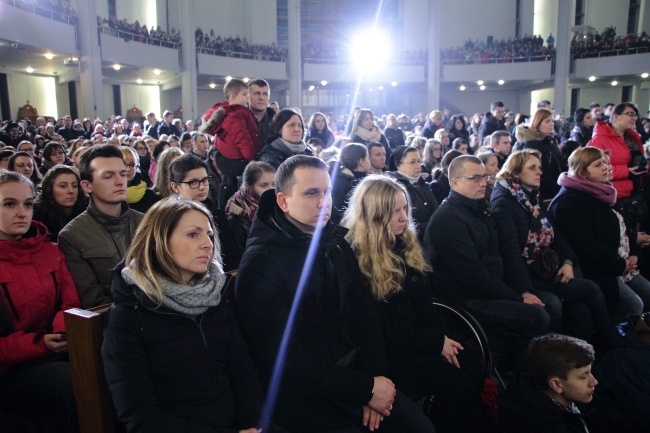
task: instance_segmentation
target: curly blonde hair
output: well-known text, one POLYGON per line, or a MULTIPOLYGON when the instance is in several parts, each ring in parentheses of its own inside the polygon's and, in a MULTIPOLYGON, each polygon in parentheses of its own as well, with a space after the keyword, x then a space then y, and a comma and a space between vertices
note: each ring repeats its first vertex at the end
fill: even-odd
POLYGON ((411 205, 409 195, 405 188, 394 179, 379 175, 370 175, 363 179, 354 190, 341 224, 349 229, 346 238, 356 253, 361 271, 368 278, 374 298, 378 300, 386 300, 390 295, 400 292, 406 276, 406 265, 420 272, 426 272, 431 270, 418 241, 414 223, 411 216, 411 205), (397 238, 390 230, 389 226, 395 212, 396 195, 401 192, 405 195, 408 205, 408 225, 399 237, 404 247, 403 255, 393 250, 397 242, 397 238))

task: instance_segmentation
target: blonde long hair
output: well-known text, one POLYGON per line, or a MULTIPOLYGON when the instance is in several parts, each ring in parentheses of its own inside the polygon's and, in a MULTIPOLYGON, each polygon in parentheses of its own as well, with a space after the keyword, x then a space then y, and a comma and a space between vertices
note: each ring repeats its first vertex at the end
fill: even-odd
POLYGON ((418 241, 414 223, 411 216, 411 205, 408 193, 404 187, 393 179, 379 175, 370 175, 363 179, 354 190, 341 224, 349 229, 346 238, 356 252, 361 271, 369 280, 373 296, 378 300, 385 300, 391 295, 400 292, 406 276, 406 265, 420 272, 430 271, 431 267, 425 257, 418 241), (399 192, 404 193, 408 204, 408 224, 400 239, 405 247, 403 257, 393 251, 398 238, 390 231, 389 226, 394 213, 396 196, 399 192))
MULTIPOLYGON (((183 282, 180 272, 170 251, 169 240, 183 215, 192 210, 199 211, 207 217, 212 230, 215 235, 209 263, 217 266, 219 272, 223 273, 217 230, 212 219, 211 213, 201 203, 172 196, 156 203, 148 210, 138 228, 125 259, 125 263, 132 271, 138 286, 151 300, 160 306, 164 297, 164 291, 160 277, 179 283, 183 282)), ((208 272, 199 278, 198 283, 210 277, 208 272)))

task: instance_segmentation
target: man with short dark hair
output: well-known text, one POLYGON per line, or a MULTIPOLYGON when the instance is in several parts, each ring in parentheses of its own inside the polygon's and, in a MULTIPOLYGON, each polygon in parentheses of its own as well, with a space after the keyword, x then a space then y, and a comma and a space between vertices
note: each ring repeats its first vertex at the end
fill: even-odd
MULTIPOLYGON (((592 102, 588 107, 590 110, 593 118, 597 120, 601 119, 602 110, 601 109, 601 105, 597 102, 592 102)), ((610 119, 605 119, 608 120, 610 119)))
POLYGON ((198 132, 193 134, 191 139, 192 143, 192 147, 190 151, 191 154, 196 156, 202 159, 207 159, 208 155, 208 148, 209 142, 206 134, 198 132))
POLYGON ((112 269, 125 255, 143 215, 135 210, 130 209, 126 201, 127 175, 126 166, 119 148, 111 145, 99 145, 91 148, 81 156, 79 167, 81 187, 90 197, 88 209, 68 223, 59 233, 58 242, 66 257, 66 263, 74 281, 80 297, 82 308, 90 308, 111 303, 110 286, 112 269))
MULTIPOLYGON (((504 260, 501 255, 516 253, 500 251, 496 222, 486 208, 484 201, 488 175, 482 162, 474 156, 464 155, 456 158, 451 162, 448 172, 451 191, 430 219, 424 237, 428 257, 435 270, 434 289, 439 296, 459 302, 472 312, 482 324, 497 333, 517 333, 527 338, 545 334, 549 329, 551 318, 544 308, 546 303, 552 303, 553 311, 561 311, 560 301, 554 295, 537 291, 533 293, 521 291, 517 281, 505 281, 504 260)), ((505 261, 522 259, 520 255, 505 261)))
POLYGON ((380 422, 382 432, 434 432, 433 424, 407 398, 396 390, 391 380, 385 377, 387 363, 381 330, 369 291, 365 288, 355 255, 344 237, 347 229, 329 222, 331 207, 331 181, 325 164, 318 158, 297 154, 281 164, 276 174, 276 191, 270 190, 262 195, 243 258, 240 263, 235 291, 240 310, 239 321, 263 384, 278 393, 272 421, 289 430, 303 433, 327 431, 354 432, 366 431, 362 424, 373 426, 380 422))
POLYGON ((165 135, 172 136, 170 135, 175 135, 179 136, 178 129, 172 124, 173 118, 173 112, 166 110, 163 114, 163 120, 158 126, 157 131, 158 137, 165 135))
POLYGON ((56 132, 67 141, 75 139, 82 135, 80 132, 73 128, 73 121, 70 115, 65 115, 63 118, 64 123, 63 127, 59 128, 56 132))
POLYGON ((615 107, 615 104, 611 103, 606 103, 603 109, 602 116, 600 120, 603 121, 609 121, 615 107))
POLYGON ((490 112, 485 113, 478 132, 480 142, 482 143, 484 138, 490 135, 497 130, 506 130, 504 117, 505 115, 505 106, 503 102, 499 101, 495 101, 491 103, 490 112))
POLYGON ((502 168, 511 152, 512 145, 511 138, 510 134, 506 131, 497 131, 490 135, 491 148, 492 152, 497 156, 499 169, 502 168))
POLYGON ((158 133, 158 129, 159 123, 154 112, 150 112, 146 114, 146 120, 144 124, 145 130, 145 134, 158 140, 159 136, 158 133))
POLYGON ((264 145, 271 132, 270 125, 275 113, 273 109, 269 107, 270 95, 270 89, 269 84, 266 80, 260 79, 250 80, 248 84, 249 94, 249 109, 251 110, 255 117, 259 131, 262 145, 264 145))

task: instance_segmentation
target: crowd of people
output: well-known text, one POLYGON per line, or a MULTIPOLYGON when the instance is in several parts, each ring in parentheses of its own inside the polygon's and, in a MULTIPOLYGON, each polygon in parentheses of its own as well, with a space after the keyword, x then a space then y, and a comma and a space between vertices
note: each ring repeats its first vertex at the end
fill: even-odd
POLYGON ((106 18, 102 18, 98 16, 97 21, 98 28, 106 33, 122 38, 126 41, 133 41, 168 47, 174 47, 181 43, 181 38, 180 31, 173 28, 169 32, 163 31, 160 25, 155 29, 152 25, 150 30, 148 30, 146 24, 140 24, 138 20, 133 23, 129 23, 127 19, 118 19, 113 16, 106 18))
POLYGON ((196 47, 199 52, 231 57, 236 57, 251 58, 259 60, 282 61, 286 59, 288 52, 287 47, 278 47, 275 43, 269 44, 253 44, 248 42, 245 37, 241 39, 238 35, 234 38, 230 36, 224 37, 215 34, 213 28, 205 34, 199 26, 195 32, 196 47))
POLYGON ((59 21, 74 23, 76 20, 76 13, 69 1, 65 0, 17 0, 15 1, 4 1, 4 2, 37 14, 47 16, 59 21))
POLYGON ((450 48, 441 50, 441 60, 446 63, 451 64, 480 63, 522 61, 547 60, 555 53, 555 39, 551 34, 546 40, 546 44, 541 35, 537 36, 532 36, 526 35, 522 38, 517 38, 505 40, 482 41, 469 39, 463 46, 455 48, 450 48))
POLYGON ((649 428, 650 395, 641 364, 647 363, 650 298, 648 171, 643 144, 650 136, 635 104, 595 104, 577 111, 571 136, 563 141, 550 101, 540 101, 534 114, 510 113, 500 100, 471 117, 444 108, 410 120, 406 115, 375 116, 371 109, 359 107, 339 126, 331 113, 314 113, 307 121, 299 110, 272 106, 268 81, 231 79, 224 87, 225 100, 214 104, 197 123, 149 113, 142 125, 114 116, 105 121, 64 117, 49 125, 43 118, 6 122, 0 133, 0 367, 1 410, 33 418, 35 413, 47 412, 53 431, 76 432, 76 410, 66 355, 67 338, 61 312, 72 307, 90 308, 110 303, 102 350, 106 377, 117 414, 128 431, 337 432, 443 432, 495 431, 497 422, 508 431, 551 431, 588 426, 589 431, 637 431, 649 428), (433 296, 461 305, 475 316, 495 344, 504 344, 512 334, 522 343, 509 350, 514 365, 501 392, 497 414, 491 417, 484 398, 490 382, 464 341, 457 338, 431 301, 433 296), (238 270, 233 296, 223 292, 229 270, 238 270), (417 408, 412 399, 435 395, 425 412, 417 408))
POLYGON ((605 29, 602 33, 587 31, 589 32, 577 32, 571 42, 571 53, 577 58, 587 58, 607 55, 634 54, 648 52, 650 49, 650 38, 645 31, 639 34, 617 35, 615 27, 610 27, 605 29))

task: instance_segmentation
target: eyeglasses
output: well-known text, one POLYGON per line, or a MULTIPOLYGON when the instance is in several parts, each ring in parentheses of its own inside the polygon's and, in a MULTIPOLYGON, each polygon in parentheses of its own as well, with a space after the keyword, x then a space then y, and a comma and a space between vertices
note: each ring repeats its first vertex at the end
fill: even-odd
POLYGON ((136 147, 135 149, 138 151, 145 151, 148 149, 145 147, 136 147))
POLYGON ((460 176, 453 178, 456 179, 465 179, 473 181, 476 183, 479 183, 484 180, 487 182, 491 179, 491 177, 488 173, 484 175, 464 176, 460 176))
POLYGON ((18 150, 21 151, 26 151, 24 152, 34 151, 35 149, 35 147, 33 146, 29 147, 24 147, 21 149, 18 150))
POLYGON ((630 111, 628 112, 621 113, 628 116, 632 118, 637 118, 638 116, 639 115, 635 112, 630 111))
POLYGON ((185 181, 180 182, 178 183, 183 183, 188 185, 190 188, 195 189, 199 188, 199 185, 208 186, 210 181, 213 179, 213 176, 208 176, 200 180, 193 179, 195 180, 185 181))
POLYGON ((125 164, 127 168, 132 169, 136 168, 137 166, 138 168, 138 165, 134 163, 128 163, 126 164, 125 164))

